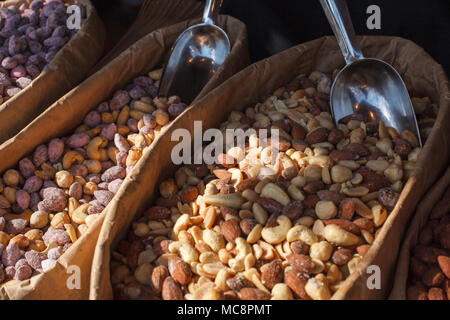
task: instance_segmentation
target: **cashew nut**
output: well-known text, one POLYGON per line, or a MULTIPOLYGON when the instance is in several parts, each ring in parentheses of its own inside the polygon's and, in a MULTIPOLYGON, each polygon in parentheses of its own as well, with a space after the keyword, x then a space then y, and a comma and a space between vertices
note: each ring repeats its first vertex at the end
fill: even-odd
POLYGON ((85 221, 88 215, 86 213, 87 209, 92 205, 88 203, 86 203, 79 206, 79 207, 72 212, 71 218, 75 223, 80 224, 85 223, 85 221))
POLYGON ((179 241, 175 241, 169 244, 169 251, 172 253, 179 253, 181 257, 185 262, 189 263, 194 262, 198 260, 199 256, 197 252, 193 246, 188 243, 186 243, 179 241))
POLYGON ((236 272, 243 271, 245 268, 245 258, 248 254, 253 252, 252 251, 250 245, 248 244, 246 240, 241 237, 235 238, 236 248, 238 252, 238 253, 235 258, 229 260, 228 263, 231 269, 236 272))
POLYGON ((277 218, 277 221, 278 225, 274 227, 264 227, 261 233, 262 238, 266 241, 271 244, 276 244, 280 243, 285 239, 288 232, 292 225, 292 224, 289 218, 283 215, 282 215, 277 218))
POLYGON ((105 138, 98 136, 92 139, 89 143, 86 148, 86 151, 87 155, 90 159, 99 160, 101 159, 101 155, 99 151, 99 148, 103 148, 104 147, 108 144, 108 140, 105 138))
POLYGON ((185 230, 189 227, 190 222, 190 218, 189 214, 184 214, 180 216, 176 222, 173 228, 173 233, 174 231, 175 235, 178 235, 180 231, 185 230))
POLYGON ((361 239, 357 236, 345 230, 334 224, 329 224, 324 228, 323 232, 323 236, 327 241, 343 246, 351 246, 360 243, 361 239))
POLYGON ((276 251, 271 244, 261 240, 256 243, 262 248, 263 252, 262 260, 271 260, 275 258, 276 256, 276 251))
POLYGON ((73 164, 80 164, 84 161, 84 157, 79 153, 76 151, 73 150, 69 151, 64 155, 62 160, 63 168, 66 169, 66 170, 71 168, 73 164))
POLYGON ((319 241, 318 237, 312 230, 305 226, 300 224, 301 225, 296 225, 288 231, 287 235, 286 237, 288 242, 292 242, 298 240, 300 240, 304 242, 309 245, 311 245, 319 241))
POLYGON ((229 289, 226 283, 226 280, 231 277, 235 275, 235 273, 232 269, 228 268, 222 268, 217 274, 214 282, 215 284, 220 290, 225 291, 229 289))
POLYGON ((220 249, 225 247, 225 242, 222 234, 218 232, 214 231, 210 229, 205 229, 203 232, 203 239, 206 244, 213 250, 217 253, 220 249))
POLYGON ((286 192, 277 185, 273 183, 267 183, 263 188, 261 192, 261 197, 269 198, 274 200, 285 206, 290 203, 290 199, 286 192))

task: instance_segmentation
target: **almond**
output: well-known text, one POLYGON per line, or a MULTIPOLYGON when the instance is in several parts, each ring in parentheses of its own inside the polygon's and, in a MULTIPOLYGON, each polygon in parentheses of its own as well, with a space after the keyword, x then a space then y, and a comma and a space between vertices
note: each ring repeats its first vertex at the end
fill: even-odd
POLYGON ((156 267, 155 267, 152 272, 152 279, 151 279, 153 287, 157 292, 161 292, 163 287, 164 280, 169 276, 169 272, 166 266, 161 265, 156 267))
POLYGON ((327 141, 329 132, 329 130, 323 127, 318 127, 320 128, 315 129, 306 136, 305 141, 306 143, 310 144, 314 144, 327 141))
POLYGON ((262 197, 257 200, 257 203, 261 205, 267 212, 271 214, 274 213, 281 214, 283 209, 283 206, 278 202, 272 199, 262 197))
POLYGON ((394 144, 394 151, 403 158, 409 156, 407 155, 411 152, 412 148, 409 142, 403 139, 399 138, 393 140, 394 144))
POLYGON ((224 294, 224 299, 227 300, 239 300, 239 298, 236 292, 235 292, 231 290, 227 291, 225 291, 224 294))
POLYGON ((349 151, 339 150, 333 150, 329 155, 329 156, 333 161, 337 162, 343 160, 355 160, 359 157, 354 153, 349 151))
POLYGON ((383 205, 386 209, 392 210, 395 206, 398 200, 399 196, 400 195, 392 190, 393 189, 387 188, 383 188, 378 191, 378 200, 382 206, 383 205))
POLYGON ((373 221, 366 218, 359 218, 353 221, 353 223, 359 227, 361 229, 365 230, 370 231, 374 228, 374 224, 373 221))
POLYGON ((331 224, 335 224, 347 231, 358 235, 361 233, 360 227, 357 226, 357 225, 350 221, 342 219, 332 219, 328 220, 325 220, 323 221, 325 225, 331 224))
POLYGON ((147 210, 145 213, 149 220, 155 220, 166 219, 170 216, 171 212, 168 208, 160 206, 154 206, 147 210))
MULTIPOLYGON (((313 213, 313 217, 315 216, 315 212, 313 208, 314 208, 317 203, 320 199, 319 198, 316 194, 311 194, 313 195, 307 195, 304 201, 303 200, 303 205, 305 209, 308 209, 308 208, 313 209, 314 215, 313 213)), ((306 210, 305 211, 305 216, 306 214, 306 210)))
POLYGON ((138 258, 139 253, 145 250, 144 245, 141 241, 136 240, 131 243, 128 250, 127 255, 127 263, 129 267, 134 268, 137 266, 138 258))
POLYGON ((283 269, 280 260, 275 260, 271 262, 264 265, 260 268, 261 272, 261 280, 265 287, 270 290, 278 283, 283 282, 283 269))
POLYGON ((450 257, 446 256, 439 256, 437 259, 440 268, 446 277, 450 279, 450 257))
POLYGON ((188 186, 182 190, 180 194, 182 202, 187 203, 194 201, 198 196, 198 189, 194 186, 188 186))
POLYGON ((247 178, 249 179, 245 179, 237 184, 236 187, 236 191, 241 192, 242 192, 247 189, 254 189, 260 180, 257 178, 247 178))
POLYGON ((308 282, 309 277, 303 273, 297 271, 293 269, 289 271, 288 270, 285 281, 287 286, 289 287, 296 296, 297 297, 306 300, 311 300, 311 299, 307 294, 305 290, 306 283, 308 282))
POLYGON ((182 300, 184 299, 183 294, 178 284, 169 276, 164 280, 162 288, 162 296, 163 300, 182 300))
POLYGON ((240 227, 242 231, 245 235, 248 235, 258 223, 257 222, 256 220, 252 219, 244 219, 240 221, 240 227))
POLYGON ((298 201, 293 201, 283 208, 282 214, 288 217, 291 221, 295 221, 297 219, 302 216, 303 212, 303 206, 302 202, 298 201))
POLYGON ((308 254, 310 250, 310 246, 304 242, 300 240, 297 240, 290 243, 290 247, 293 253, 296 254, 301 255, 299 254, 306 255, 308 254))
POLYGON ((243 300, 270 300, 270 294, 259 289, 253 288, 242 288, 240 291, 242 301, 243 300))
POLYGON ((343 219, 350 220, 352 219, 355 212, 355 205, 352 199, 351 198, 347 198, 343 200, 342 200, 340 204, 339 211, 339 217, 343 219))
POLYGON ((353 255, 350 249, 344 248, 338 248, 333 254, 331 259, 333 263, 334 263, 339 266, 345 265, 351 259, 353 255))
POLYGON ((191 280, 192 276, 192 272, 189 264, 188 264, 177 257, 170 257, 168 261, 168 269, 170 274, 173 279, 181 285, 188 285, 191 280))
POLYGON ((156 204, 157 206, 169 208, 170 207, 176 207, 178 202, 181 201, 180 196, 179 194, 175 194, 169 198, 165 198, 161 197, 157 199, 156 204))
POLYGON ((285 131, 285 132, 289 132, 291 129, 289 123, 284 119, 282 120, 277 120, 272 122, 272 125, 277 127, 285 131))
POLYGON ((221 213, 223 218, 226 219, 226 216, 229 215, 235 216, 238 217, 238 213, 236 209, 228 207, 222 206, 220 206, 219 209, 221 213))
POLYGON ((292 266, 293 270, 295 270, 302 273, 311 274, 316 268, 316 266, 310 257, 306 255, 292 254, 291 254, 287 256, 287 258, 288 263, 292 266))
POLYGON ((291 134, 294 140, 304 140, 306 136, 307 132, 305 128, 304 127, 300 125, 295 123, 292 128, 291 134))
POLYGON ((430 288, 428 291, 428 300, 447 300, 446 297, 446 295, 442 289, 434 287, 435 288, 430 288))
POLYGON ((221 231, 224 237, 228 242, 232 242, 234 243, 236 238, 241 236, 241 231, 240 227, 238 223, 235 219, 228 219, 230 220, 223 221, 220 226, 221 227, 221 231))
POLYGON ((320 190, 324 189, 325 187, 324 183, 321 181, 310 181, 312 182, 308 182, 303 188, 304 191, 309 194, 314 194, 316 193, 320 190))
POLYGON ((341 201, 345 199, 345 196, 336 192, 328 190, 321 190, 317 192, 317 194, 320 200, 327 200, 331 201, 336 205, 338 206, 339 205, 341 201))
POLYGON ((358 143, 351 143, 349 144, 348 144, 343 147, 343 151, 347 151, 360 156, 368 156, 370 153, 369 149, 362 144, 358 143))
POLYGON ((292 143, 292 147, 297 151, 301 151, 301 152, 305 151, 305 150, 308 146, 308 145, 305 141, 301 140, 293 139, 291 143, 292 143))
POLYGON ((336 144, 341 141, 344 137, 344 133, 339 129, 334 128, 334 129, 331 130, 328 136, 328 142, 333 143, 331 144, 336 144))
POLYGON ((235 291, 239 291, 244 288, 253 288, 254 286, 252 282, 251 282, 247 279, 243 277, 237 276, 236 276, 226 280, 226 283, 229 288, 235 291))
POLYGON ((445 280, 445 277, 438 267, 434 266, 430 266, 423 276, 422 280, 425 285, 429 287, 433 287, 438 286, 445 280))

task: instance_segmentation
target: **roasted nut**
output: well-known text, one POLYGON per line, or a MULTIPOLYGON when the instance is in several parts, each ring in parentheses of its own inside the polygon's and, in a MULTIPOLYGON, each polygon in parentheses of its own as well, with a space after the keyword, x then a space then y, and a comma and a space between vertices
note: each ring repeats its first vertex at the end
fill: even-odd
POLYGON ((334 218, 337 214, 337 209, 335 205, 332 201, 325 200, 321 200, 316 203, 315 208, 316 215, 321 219, 329 219, 334 218))
POLYGON ((328 224, 323 231, 323 235, 326 240, 341 246, 352 246, 357 244, 360 243, 361 239, 357 236, 345 230, 334 224, 328 224))

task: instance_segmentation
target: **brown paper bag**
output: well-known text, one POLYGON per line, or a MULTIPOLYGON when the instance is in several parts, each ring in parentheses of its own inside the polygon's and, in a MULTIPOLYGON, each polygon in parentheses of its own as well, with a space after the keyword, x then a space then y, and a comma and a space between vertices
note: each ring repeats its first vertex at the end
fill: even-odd
POLYGON ((423 227, 428 221, 429 214, 437 202, 439 202, 445 192, 450 186, 450 168, 449 166, 444 175, 433 186, 422 199, 418 207, 413 219, 409 225, 408 230, 404 239, 402 242, 395 273, 393 288, 388 299, 395 300, 406 300, 406 291, 409 271, 410 253, 413 247, 417 244, 420 233, 423 227))
POLYGON ((145 0, 141 7, 136 19, 121 39, 114 46, 97 64, 90 74, 94 73, 113 59, 137 41, 147 34, 157 29, 172 25, 190 19, 198 18, 201 14, 202 6, 201 2, 194 0, 145 0))
MULTIPOLYGON (((153 32, 143 38, 121 54, 110 63, 60 99, 34 120, 14 137, 0 145, 0 175, 7 169, 13 166, 25 155, 29 153, 37 146, 55 137, 60 137, 73 131, 80 123, 89 111, 103 101, 111 97, 115 90, 121 88, 137 75, 144 74, 158 67, 163 60, 177 36, 188 26, 197 21, 186 21, 176 25, 153 32)), ((0 287, 0 298, 19 299, 87 299, 89 295, 89 281, 92 259, 96 242, 104 215, 59 259, 56 267, 47 273, 36 276, 21 282, 15 281, 7 283, 0 287), (80 289, 68 289, 76 285, 75 276, 79 276, 80 289)), ((246 66, 249 61, 248 54, 246 29, 244 24, 237 19, 227 16, 219 16, 219 24, 229 35, 232 47, 229 57, 199 95, 197 99, 203 96, 209 91, 222 83, 226 79, 246 66)), ((135 180, 139 170, 134 170, 127 178, 121 188, 125 188, 128 183, 135 180)))
MULTIPOLYGON (((16 134, 51 104, 66 93, 76 85, 82 81, 103 53, 104 39, 105 32, 104 27, 95 9, 89 0, 79 0, 78 2, 86 6, 87 16, 81 28, 57 54, 41 73, 38 77, 33 80, 31 84, 6 102, 0 105, 0 143, 2 143, 16 134)), ((0 3, 0 8, 7 7, 11 5, 19 6, 24 3, 29 3, 33 0, 13 0, 0 3)), ((65 3, 74 4, 75 0, 66 0, 65 3)))
MULTIPOLYGON (((254 64, 237 74, 193 105, 169 126, 164 134, 157 139, 135 169, 134 179, 117 194, 107 209, 105 218, 95 252, 91 275, 90 299, 112 299, 113 295, 110 279, 110 263, 111 251, 126 234, 133 220, 155 201, 159 183, 175 173, 175 169, 170 156, 172 148, 179 142, 171 141, 171 134, 178 128, 186 128, 193 135, 193 124, 195 120, 202 121, 203 130, 219 126, 228 116, 231 110, 241 110, 258 102, 260 98, 285 84, 298 75, 303 73, 307 74, 315 70, 329 73, 345 64, 334 37, 324 37, 297 46, 254 64)), ((408 181, 395 209, 390 215, 383 229, 355 273, 351 275, 334 295, 333 299, 365 299, 382 298, 386 295, 399 244, 405 225, 420 197, 439 175, 450 154, 450 114, 448 81, 441 67, 419 47, 410 41, 395 37, 364 36, 358 38, 363 52, 367 57, 376 57, 391 63, 418 93, 430 96, 440 107, 438 118, 417 163, 418 168, 413 177, 408 181), (382 271, 382 290, 368 290, 365 285, 367 276, 365 269, 372 264, 378 264, 382 271)))

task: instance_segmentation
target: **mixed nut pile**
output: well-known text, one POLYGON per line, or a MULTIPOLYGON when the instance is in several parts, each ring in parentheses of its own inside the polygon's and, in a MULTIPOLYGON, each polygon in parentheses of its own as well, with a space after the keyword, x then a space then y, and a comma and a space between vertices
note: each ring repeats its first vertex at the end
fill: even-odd
POLYGON ((434 207, 431 212, 427 223, 419 234, 418 244, 413 249, 411 253, 410 268, 407 290, 407 299, 414 300, 450 300, 450 186, 446 191, 443 197, 434 207))
POLYGON ((141 157, 144 151, 152 142, 164 126, 181 113, 187 106, 179 101, 179 97, 162 98, 156 97, 158 85, 162 70, 158 69, 145 76, 136 77, 125 89, 115 92, 111 100, 103 102, 85 116, 84 121, 71 136, 53 139, 46 144, 39 145, 32 153, 19 161, 17 167, 5 171, 0 179, 0 254, 2 259, 0 267, 0 283, 11 279, 23 280, 52 268, 60 255, 64 252, 92 225, 120 187, 124 179, 141 157))
MULTIPOLYGON (((397 201, 404 184, 413 171, 420 149, 416 138, 410 131, 400 133, 381 122, 368 122, 358 116, 350 116, 336 127, 329 112, 329 96, 331 76, 320 72, 312 72, 309 76, 301 75, 260 103, 241 112, 233 111, 219 129, 279 129, 278 144, 274 146, 270 138, 264 142, 255 134, 247 138, 245 148, 233 147, 218 155, 214 165, 184 165, 177 170, 174 178, 163 181, 159 186, 160 199, 134 222, 126 237, 112 253, 111 276, 115 299, 329 299, 358 264, 370 247, 397 201), (279 151, 275 159, 271 155, 279 151)), ((420 99, 417 103, 427 104, 421 113, 428 116, 432 113, 424 109, 433 108, 428 99, 420 99)))
MULTIPOLYGON (((36 78, 62 47, 67 43, 77 30, 69 30, 66 25, 68 17, 66 4, 59 0, 33 0, 27 7, 26 2, 19 7, 13 6, 0 9, 0 103, 6 101, 26 87, 36 78)), ((83 20, 86 14, 84 5, 76 4, 80 9, 83 20)))

